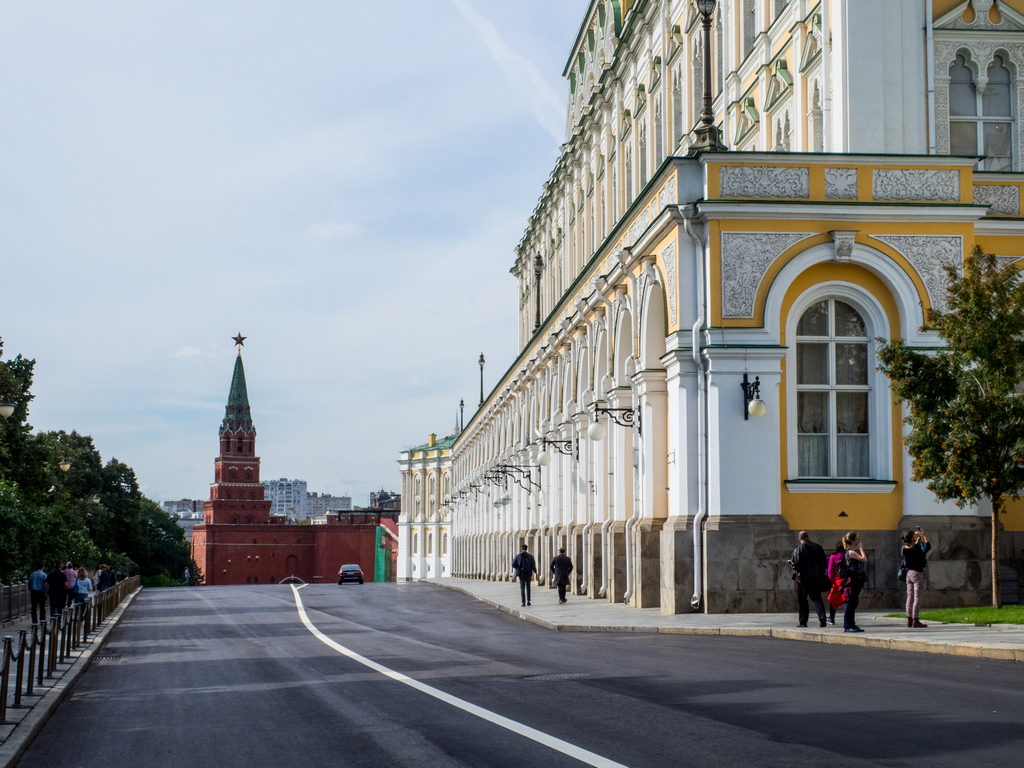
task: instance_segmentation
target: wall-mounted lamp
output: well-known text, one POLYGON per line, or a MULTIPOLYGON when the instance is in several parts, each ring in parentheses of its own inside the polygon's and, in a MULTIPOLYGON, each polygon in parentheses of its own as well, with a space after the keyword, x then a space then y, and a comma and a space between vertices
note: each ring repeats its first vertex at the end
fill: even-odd
POLYGON ((749 421, 749 416, 760 417, 766 413, 766 405, 764 401, 760 399, 759 386, 759 377, 755 377, 754 383, 749 382, 748 376, 745 372, 741 384, 744 395, 744 419, 749 421))
POLYGON ((617 425, 628 427, 637 426, 638 434, 642 434, 642 423, 639 409, 630 408, 607 408, 594 404, 594 421, 588 428, 588 437, 595 442, 603 440, 607 433, 607 427, 598 417, 603 414, 607 414, 617 425))
POLYGON ((552 458, 551 453, 546 449, 550 446, 554 447, 558 453, 571 456, 575 454, 576 461, 579 461, 579 450, 578 439, 558 440, 547 440, 542 438, 542 449, 537 458, 538 465, 543 466, 548 466, 552 458))

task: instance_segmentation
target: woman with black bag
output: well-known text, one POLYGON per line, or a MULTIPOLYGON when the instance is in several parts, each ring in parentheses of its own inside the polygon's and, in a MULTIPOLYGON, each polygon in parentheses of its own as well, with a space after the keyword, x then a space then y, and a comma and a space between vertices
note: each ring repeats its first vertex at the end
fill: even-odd
POLYGON ((844 632, 851 633, 856 633, 865 631, 856 625, 855 616, 856 609, 859 603, 859 594, 866 581, 866 566, 867 558, 857 532, 849 532, 844 537, 843 542, 846 548, 846 573, 843 592, 847 602, 844 617, 844 632))
POLYGON ((920 598, 924 583, 924 570, 927 564, 926 553, 931 549, 930 544, 919 526, 913 531, 906 531, 901 537, 904 544, 902 551, 903 564, 906 569, 907 601, 906 605, 907 621, 908 628, 924 628, 928 626, 918 619, 920 598))

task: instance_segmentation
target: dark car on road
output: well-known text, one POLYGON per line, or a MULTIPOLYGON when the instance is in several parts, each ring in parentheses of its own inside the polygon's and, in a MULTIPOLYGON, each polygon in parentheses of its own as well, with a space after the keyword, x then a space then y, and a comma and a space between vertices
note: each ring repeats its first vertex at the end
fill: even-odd
POLYGON ((341 567, 338 574, 338 584, 340 585, 347 581, 356 582, 363 585, 364 581, 363 572, 359 565, 355 564, 348 564, 341 567))

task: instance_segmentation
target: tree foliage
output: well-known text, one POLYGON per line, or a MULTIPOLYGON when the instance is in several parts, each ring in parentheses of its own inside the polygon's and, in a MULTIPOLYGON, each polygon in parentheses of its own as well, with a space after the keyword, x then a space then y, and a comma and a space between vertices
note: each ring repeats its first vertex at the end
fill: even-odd
POLYGON ((977 249, 965 259, 962 278, 953 267, 947 267, 949 312, 929 311, 927 320, 946 345, 940 351, 927 352, 909 347, 901 340, 889 342, 879 338, 880 369, 889 377, 894 394, 908 406, 909 414, 904 422, 911 428, 904 440, 913 462, 913 479, 924 481, 937 498, 954 501, 960 508, 988 498, 992 506, 992 553, 993 605, 999 607, 999 515, 1006 497, 1018 498, 1024 485, 1024 402, 1019 393, 1024 377, 1024 286, 1012 265, 1001 269, 995 256, 977 249))
POLYGON ((158 504, 142 495, 133 469, 115 458, 105 463, 90 437, 62 431, 34 433, 27 421, 34 362, 20 357, 0 362, 0 398, 15 403, 15 413, 8 419, 0 419, 0 583, 23 579, 39 561, 48 567, 69 561, 91 568, 103 562, 114 568, 153 577, 163 574, 178 583, 186 566, 192 571, 194 584, 198 573, 182 528, 158 504), (58 466, 63 459, 71 464, 65 473, 58 466))

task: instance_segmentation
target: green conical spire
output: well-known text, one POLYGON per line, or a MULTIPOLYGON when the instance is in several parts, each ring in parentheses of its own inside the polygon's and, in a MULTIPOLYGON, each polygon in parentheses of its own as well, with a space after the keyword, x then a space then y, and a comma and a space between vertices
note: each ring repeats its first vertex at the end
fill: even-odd
POLYGON ((255 432, 251 417, 243 364, 239 351, 235 365, 226 410, 226 414, 221 427, 221 432, 227 430, 234 432, 241 430, 245 432, 255 432))

